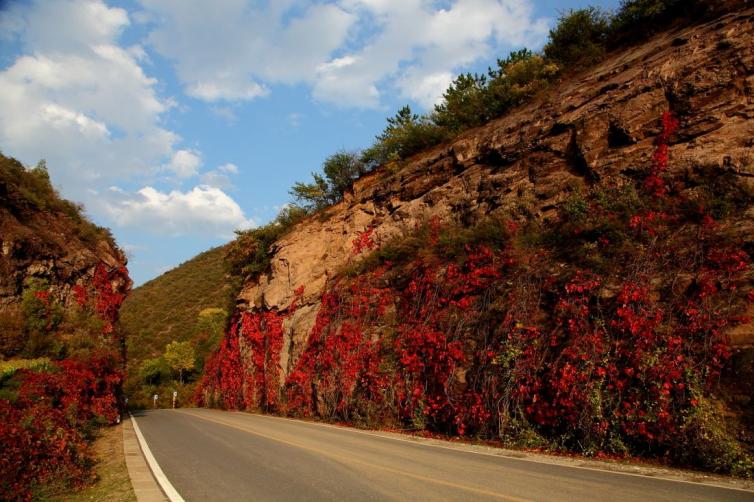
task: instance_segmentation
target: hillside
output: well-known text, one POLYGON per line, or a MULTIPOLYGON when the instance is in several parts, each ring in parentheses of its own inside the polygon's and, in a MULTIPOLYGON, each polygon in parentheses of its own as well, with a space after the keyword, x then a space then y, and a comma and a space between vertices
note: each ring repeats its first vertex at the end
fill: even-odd
POLYGON ((138 370, 145 360, 161 356, 168 344, 174 341, 198 343, 197 321, 199 313, 208 308, 233 309, 234 299, 238 287, 226 273, 223 262, 226 247, 218 247, 203 253, 133 290, 124 303, 121 313, 121 322, 124 330, 128 335, 128 366, 132 385, 138 385, 138 370))
POLYGON ((44 162, 29 170, 14 159, 0 156, 0 445, 0 500, 29 500, 45 485, 54 490, 69 491, 93 481, 91 457, 89 447, 98 426, 115 423, 120 414, 125 348, 125 338, 118 325, 119 308, 131 286, 124 253, 118 248, 108 230, 96 226, 86 218, 81 207, 60 197, 52 186, 44 162))
POLYGON ((677 26, 635 47, 617 51, 585 73, 564 80, 506 115, 396 164, 384 165, 358 180, 342 201, 299 223, 272 246, 268 271, 246 281, 239 295, 237 316, 214 359, 209 362, 197 398, 201 404, 236 409, 252 409, 374 426, 389 426, 498 440, 510 445, 623 456, 642 456, 724 472, 751 475, 754 422, 751 412, 753 270, 754 234, 751 140, 754 130, 754 12, 748 8, 696 26, 677 26))

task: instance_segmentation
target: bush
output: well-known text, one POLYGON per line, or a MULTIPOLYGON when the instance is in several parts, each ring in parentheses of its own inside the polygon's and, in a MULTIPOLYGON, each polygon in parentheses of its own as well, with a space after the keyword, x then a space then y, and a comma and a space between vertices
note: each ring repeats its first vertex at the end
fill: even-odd
POLYGON ((271 246, 291 229, 297 223, 303 220, 309 213, 307 209, 292 205, 285 208, 281 211, 274 221, 266 225, 250 230, 236 232, 237 238, 229 244, 225 256, 225 263, 228 270, 231 274, 249 280, 257 277, 269 269, 271 257, 271 246))
POLYGON ((459 75, 450 85, 443 95, 443 101, 435 106, 432 121, 437 125, 451 132, 456 133, 472 127, 478 126, 486 122, 491 118, 487 100, 487 79, 484 75, 480 75, 467 73, 459 75))
POLYGON ((362 160, 370 169, 389 162, 403 160, 421 151, 446 141, 450 137, 447 130, 432 122, 428 117, 414 114, 408 105, 400 109, 395 116, 387 119, 388 124, 382 134, 377 137, 375 144, 363 153, 362 160))
POLYGON ((500 116, 531 98, 548 86, 550 82, 556 78, 559 72, 559 67, 541 56, 525 49, 510 53, 509 58, 497 60, 498 68, 489 72, 491 78, 488 91, 489 96, 487 101, 493 117, 500 116))
POLYGON ((30 369, 17 369, 11 377, 12 397, 3 392, 0 398, 0 442, 2 449, 0 456, 0 500, 31 500, 40 485, 54 481, 68 488, 76 488, 93 481, 91 469, 93 463, 88 446, 95 425, 114 422, 119 413, 115 393, 121 382, 118 358, 103 354, 80 361, 70 360, 49 364, 43 360, 31 361, 26 364, 30 369))
POLYGON ((544 48, 544 53, 547 58, 557 62, 563 67, 570 68, 579 65, 587 65, 592 64, 602 59, 605 53, 605 45, 610 27, 610 18, 608 14, 596 7, 590 7, 582 9, 573 10, 561 15, 555 28, 550 30, 549 41, 544 48))
POLYGON ((296 182, 290 192, 299 203, 309 211, 318 211, 338 202, 344 197, 345 193, 351 190, 353 182, 368 171, 367 165, 361 159, 357 153, 340 151, 327 158, 323 164, 323 174, 312 173, 313 183, 296 182))
POLYGON ((701 18, 710 13, 718 10, 723 6, 724 2, 720 0, 622 0, 620 7, 617 12, 610 27, 612 43, 615 45, 623 43, 630 39, 634 40, 648 36, 662 29, 675 20, 680 18, 693 19, 701 18))

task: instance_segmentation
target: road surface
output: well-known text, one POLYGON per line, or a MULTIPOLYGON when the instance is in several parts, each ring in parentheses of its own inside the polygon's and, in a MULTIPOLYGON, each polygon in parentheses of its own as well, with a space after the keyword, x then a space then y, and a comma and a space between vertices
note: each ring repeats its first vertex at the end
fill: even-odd
POLYGON ((157 410, 140 413, 136 419, 150 449, 166 476, 186 501, 232 501, 417 500, 590 501, 754 501, 754 493, 686 482, 681 482, 488 455, 449 448, 439 448, 417 442, 354 430, 265 416, 200 409, 186 410, 157 410))

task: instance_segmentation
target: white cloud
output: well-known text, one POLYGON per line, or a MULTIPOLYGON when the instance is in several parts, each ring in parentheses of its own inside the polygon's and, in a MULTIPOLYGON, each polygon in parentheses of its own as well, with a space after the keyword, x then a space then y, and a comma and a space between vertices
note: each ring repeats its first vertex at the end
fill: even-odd
POLYGON ((170 161, 165 167, 168 170, 173 172, 178 178, 187 178, 195 176, 198 173, 202 163, 201 157, 199 153, 193 150, 178 150, 173 155, 170 161))
POLYGON ((140 0, 154 20, 149 40, 158 51, 173 62, 188 94, 207 101, 249 100, 267 94, 273 84, 309 84, 316 99, 344 106, 378 107, 383 93, 392 92, 428 107, 438 101, 453 75, 477 61, 522 45, 539 45, 547 34, 547 20, 534 18, 530 0, 341 0, 304 7, 298 0, 284 0, 262 3, 233 0, 214 3, 212 9, 203 8, 201 0, 140 0))
POLYGON ((239 171, 238 167, 234 164, 230 163, 225 164, 218 167, 218 171, 233 174, 237 174, 239 171))
POLYGON ((0 15, 0 26, 7 35, 22 36, 25 47, 42 52, 60 52, 81 51, 93 46, 111 43, 130 22, 125 9, 109 7, 101 1, 93 0, 67 0, 61 1, 37 0, 29 3, 28 9, 17 3, 0 15))
POLYGON ((428 108, 437 102, 455 74, 479 59, 493 57, 494 51, 524 45, 538 45, 547 33, 547 19, 533 19, 530 0, 457 0, 439 8, 435 3, 421 0, 346 0, 346 5, 382 28, 380 32, 361 47, 319 67, 319 78, 314 86, 314 95, 320 99, 353 106, 376 106, 386 88, 395 88, 401 97, 411 99, 428 108))
POLYGON ((5 152, 26 163, 33 163, 40 158, 46 158, 55 181, 61 185, 65 196, 81 200, 92 207, 92 194, 116 181, 154 175, 164 161, 173 155, 179 136, 162 125, 162 116, 170 107, 170 102, 159 97, 156 90, 157 81, 147 76, 139 64, 144 51, 137 47, 123 48, 117 43, 123 29, 129 25, 128 14, 122 9, 109 7, 99 0, 50 0, 10 5, 0 18, 0 29, 8 27, 5 37, 15 37, 25 52, 0 72, 0 144, 5 152))
POLYGON ((219 188, 223 190, 234 190, 235 186, 228 175, 233 175, 238 174, 238 167, 234 164, 228 163, 218 167, 214 170, 209 171, 203 174, 201 180, 202 184, 213 187, 219 188))
POLYGON ((228 235, 233 228, 250 225, 236 202, 220 189, 230 185, 227 175, 238 170, 230 163, 206 176, 208 184, 185 192, 176 191, 165 193, 149 186, 134 194, 121 186, 143 186, 159 175, 168 183, 199 176, 203 157, 198 150, 177 147, 180 137, 163 125, 166 113, 175 105, 172 99, 159 97, 157 80, 146 75, 141 65, 150 63, 142 46, 123 47, 118 43, 122 32, 131 23, 126 10, 109 7, 100 0, 42 0, 34 2, 14 4, 0 13, 0 39, 18 41, 23 53, 0 72, 0 144, 5 152, 29 164, 46 157, 53 178, 67 197, 84 202, 93 214, 110 217, 116 225, 129 226, 143 224, 146 229, 159 232, 228 235))
POLYGON ((300 1, 282 0, 252 3, 236 0, 213 2, 210 9, 204 0, 141 0, 142 5, 153 20, 154 28, 148 39, 158 52, 174 62, 179 77, 189 95, 211 102, 222 101, 247 100, 266 95, 268 91, 266 83, 294 83, 310 80, 318 65, 328 59, 333 52, 345 42, 348 31, 355 18, 336 4, 302 6, 300 1))
POLYGON ((254 222, 246 217, 239 205, 219 188, 207 186, 198 186, 187 192, 175 190, 168 193, 149 187, 142 188, 133 196, 124 197, 120 200, 109 204, 108 210, 112 218, 121 226, 136 227, 152 233, 165 233, 176 236, 183 235, 204 235, 211 234, 220 237, 230 236, 233 230, 254 227, 254 222))

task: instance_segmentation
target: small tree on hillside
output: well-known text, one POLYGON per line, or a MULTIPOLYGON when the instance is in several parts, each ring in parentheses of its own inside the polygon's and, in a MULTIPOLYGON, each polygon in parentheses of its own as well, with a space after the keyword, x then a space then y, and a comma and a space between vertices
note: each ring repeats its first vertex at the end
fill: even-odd
POLYGON ((555 61, 567 69, 595 63, 605 55, 605 45, 609 34, 611 19, 608 13, 594 6, 582 9, 568 11, 561 15, 555 28, 550 31, 550 40, 544 48, 544 53, 548 59, 555 61))
POLYGON ((368 171, 366 164, 362 161, 359 154, 346 151, 339 151, 327 158, 322 165, 323 174, 317 173, 312 173, 313 183, 296 182, 289 193, 295 197, 297 201, 309 210, 318 211, 338 202, 342 199, 346 192, 351 189, 353 182, 368 171))
POLYGON ((197 364, 200 371, 203 369, 205 359, 208 354, 214 351, 221 341, 227 321, 228 314, 225 309, 214 307, 202 309, 198 315, 196 325, 196 346, 197 364))
POLYGON ((173 370, 179 372, 179 380, 182 385, 183 383, 183 372, 193 370, 195 366, 195 355, 194 350, 189 342, 180 342, 174 341, 166 346, 165 355, 164 354, 165 359, 173 370))

